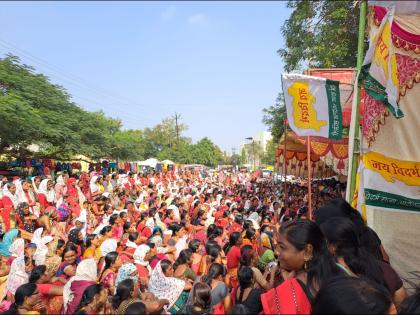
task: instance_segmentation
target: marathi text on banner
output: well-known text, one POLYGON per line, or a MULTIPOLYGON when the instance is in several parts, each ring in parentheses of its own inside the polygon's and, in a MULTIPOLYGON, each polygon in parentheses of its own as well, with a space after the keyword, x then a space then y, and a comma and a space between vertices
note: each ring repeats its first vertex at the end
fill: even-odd
POLYGON ((342 135, 342 114, 340 100, 339 82, 317 77, 295 74, 283 74, 282 78, 288 121, 291 128, 298 136, 317 136, 334 139, 341 139, 342 135))
MULTIPOLYGON (((363 155, 361 166, 359 170, 362 174, 363 182, 360 186, 364 191, 364 203, 369 206, 379 207, 389 209, 415 211, 420 211, 420 162, 409 161, 405 161, 389 158, 382 154, 372 151, 363 155)), ((357 205, 360 206, 360 200, 357 205)))

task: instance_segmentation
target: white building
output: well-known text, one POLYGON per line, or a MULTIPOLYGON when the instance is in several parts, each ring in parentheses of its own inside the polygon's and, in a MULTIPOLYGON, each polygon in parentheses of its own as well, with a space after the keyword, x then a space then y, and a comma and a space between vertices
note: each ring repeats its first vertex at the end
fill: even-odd
MULTIPOLYGON (((252 144, 253 141, 255 146, 260 146, 264 154, 266 152, 268 143, 272 138, 272 136, 270 132, 266 131, 262 131, 262 132, 257 133, 252 136, 252 140, 244 140, 239 146, 239 154, 241 154, 243 149, 248 145, 252 144)), ((246 163, 250 166, 252 166, 254 162, 253 159, 252 152, 249 152, 251 153, 246 155, 246 163)), ((260 166, 260 161, 258 156, 256 156, 255 161, 256 166, 260 166)))

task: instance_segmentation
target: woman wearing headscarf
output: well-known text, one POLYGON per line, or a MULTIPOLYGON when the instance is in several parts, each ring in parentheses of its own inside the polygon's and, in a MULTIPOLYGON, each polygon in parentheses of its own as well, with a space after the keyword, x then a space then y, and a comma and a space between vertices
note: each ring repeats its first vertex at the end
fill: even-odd
POLYGON ((45 257, 45 264, 47 267, 47 272, 55 275, 61 263, 62 259, 59 255, 57 255, 58 238, 56 238, 47 244, 47 253, 45 257))
POLYGON ((4 298, 7 280, 10 273, 10 267, 16 257, 23 256, 24 252, 24 240, 21 238, 16 238, 19 236, 19 232, 17 229, 13 229, 5 233, 3 240, 0 244, 0 255, 4 257, 9 258, 6 264, 5 260, 0 260, 0 301, 4 298))
POLYGON ((3 238, 3 240, 4 241, 0 242, 0 256, 2 256, 8 258, 11 256, 10 248, 15 239, 16 238, 17 238, 19 234, 19 230, 15 228, 6 232, 3 238))
POLYGON ((57 178, 55 188, 55 198, 56 206, 58 207, 62 204, 64 199, 63 199, 67 192, 67 187, 66 183, 68 176, 67 174, 63 174, 65 175, 61 175, 57 178))
POLYGON ((36 195, 37 194, 39 193, 39 188, 41 181, 41 177, 39 176, 34 176, 31 178, 32 184, 33 189, 36 195))
POLYGON ((26 180, 20 181, 22 180, 18 179, 14 181, 14 182, 16 186, 16 193, 18 197, 19 202, 21 203, 25 202, 29 205, 30 211, 33 214, 39 215, 39 209, 37 205, 36 204, 36 198, 34 193, 32 190, 32 184, 30 180, 26 180))
POLYGON ((97 272, 97 267, 96 262, 93 258, 82 260, 82 262, 77 266, 76 275, 69 280, 64 287, 63 292, 63 310, 65 315, 69 315, 74 313, 79 305, 85 289, 91 285, 96 284, 97 272))
POLYGON ((139 279, 138 277, 137 270, 136 266, 132 263, 127 263, 125 264, 124 264, 119 268, 115 283, 115 287, 117 288, 119 284, 123 281, 127 279, 131 279, 135 282, 137 283, 139 279))
POLYGON ((266 225, 262 227, 261 240, 261 249, 260 251, 261 253, 259 261, 259 266, 264 270, 269 263, 276 260, 275 253, 274 255, 272 240, 273 234, 269 226, 266 225))
POLYGON ((48 250, 47 244, 53 240, 53 237, 48 235, 46 236, 42 236, 43 230, 43 228, 38 228, 33 234, 33 236, 31 242, 37 246, 33 258, 34 261, 37 266, 46 264, 45 263, 45 261, 48 250))
POLYGON ((8 277, 6 284, 6 292, 7 296, 13 295, 15 294, 18 287, 26 283, 28 283, 29 277, 26 266, 26 260, 29 260, 29 257, 25 256, 21 256, 16 258, 13 262, 10 269, 10 273, 9 274, 14 276, 12 276, 8 277))
POLYGON ((100 256, 103 257, 104 257, 109 253, 117 250, 118 245, 117 240, 116 240, 112 238, 108 238, 110 239, 106 239, 101 243, 100 248, 100 256))
POLYGON ((134 262, 138 271, 139 276, 145 278, 149 277, 150 274, 152 270, 151 269, 148 259, 150 256, 149 251, 150 253, 151 249, 149 246, 145 244, 140 244, 137 248, 133 254, 134 262))
POLYGON ((15 258, 22 256, 24 253, 25 242, 23 238, 15 238, 9 249, 11 255, 10 256, 7 262, 8 265, 10 266, 15 258))
POLYGON ((17 209, 19 202, 16 192, 16 188, 15 184, 11 183, 6 183, 3 187, 3 196, 1 200, 3 204, 3 211, 1 211, 1 215, 7 231, 11 228, 15 226, 15 221, 14 214, 16 209, 17 209))
POLYGON ((94 200, 100 195, 102 194, 102 190, 101 192, 99 185, 100 176, 95 176, 97 175, 93 176, 92 177, 89 184, 91 199, 94 200))
POLYGON ((90 189, 89 176, 86 172, 82 172, 80 175, 79 179, 80 183, 79 188, 80 186, 82 193, 87 197, 85 198, 89 199, 90 191, 89 191, 90 189))
POLYGON ((29 206, 26 202, 23 202, 18 205, 15 216, 17 226, 21 229, 29 233, 34 233, 35 230, 37 226, 37 217, 34 215, 30 213, 29 206))
POLYGON ((87 199, 87 198, 83 190, 84 183, 81 177, 76 183, 76 185, 75 187, 77 191, 77 195, 79 203, 79 205, 82 209, 84 203, 87 199))
MULTIPOLYGON (((183 294, 184 289, 186 284, 185 281, 170 276, 166 276, 163 271, 161 266, 162 262, 159 262, 156 266, 151 275, 149 282, 149 292, 153 293, 156 298, 161 299, 165 299, 169 301, 168 307, 168 313, 175 314, 183 308, 188 299, 188 294, 183 294)), ((171 265, 166 267, 171 268, 171 265)))
POLYGON ((76 202, 78 198, 78 194, 76 186, 76 178, 70 177, 67 182, 67 200, 72 202, 76 202))
POLYGON ((54 205, 55 197, 55 192, 53 182, 49 179, 46 179, 42 180, 39 186, 37 196, 42 209, 43 210, 49 207, 54 205))

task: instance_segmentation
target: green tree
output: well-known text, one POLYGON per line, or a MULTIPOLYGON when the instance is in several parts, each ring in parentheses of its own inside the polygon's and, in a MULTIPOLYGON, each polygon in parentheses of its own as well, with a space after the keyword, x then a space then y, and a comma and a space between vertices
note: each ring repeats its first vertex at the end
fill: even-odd
POLYGON ((266 145, 266 150, 263 155, 262 162, 265 165, 269 165, 273 166, 275 163, 275 154, 276 146, 278 142, 275 142, 274 139, 269 140, 266 145))
POLYGON ((131 130, 116 131, 112 138, 113 145, 110 151, 111 158, 116 160, 131 161, 137 161, 145 159, 144 148, 145 150, 145 142, 142 130, 131 130))
POLYGON ((192 147, 192 151, 194 158, 194 163, 201 164, 208 166, 214 167, 219 164, 219 162, 223 161, 223 154, 219 147, 214 144, 211 140, 206 137, 199 141, 192 147))
POLYGON ((240 163, 241 165, 246 164, 247 157, 246 154, 246 150, 244 146, 241 150, 240 155, 240 163))
POLYGON ((179 139, 178 141, 175 119, 171 117, 164 119, 158 124, 152 128, 144 128, 145 146, 145 157, 155 157, 159 159, 170 159, 172 160, 181 155, 180 150, 185 147, 185 143, 190 143, 190 139, 181 136, 182 132, 188 129, 185 124, 178 124, 179 139))
POLYGON ((267 126, 271 133, 274 141, 277 143, 280 139, 283 134, 284 130, 284 120, 287 116, 286 112, 286 108, 284 104, 284 98, 282 93, 279 94, 274 105, 263 109, 263 117, 262 121, 267 126))
POLYGON ((299 70, 304 70, 301 68, 313 68, 356 67, 359 9, 359 5, 355 5, 355 1, 332 1, 326 0, 318 1, 296 0, 294 1, 288 1, 287 6, 293 10, 292 14, 285 22, 281 29, 285 42, 285 47, 277 51, 284 61, 284 69, 288 72, 299 70))
POLYGON ((232 154, 232 157, 231 155, 229 160, 230 160, 228 164, 233 165, 238 165, 242 164, 241 161, 241 156, 237 154, 232 154))
POLYGON ((69 95, 63 87, 50 83, 48 78, 41 74, 37 74, 32 67, 22 64, 17 56, 8 55, 0 60, 0 154, 7 154, 11 156, 30 157, 45 157, 61 159, 68 159, 77 154, 81 154, 94 158, 104 155, 110 147, 111 130, 120 128, 120 122, 106 117, 102 112, 87 112, 72 102, 69 95), (28 145, 36 145, 38 149, 35 153, 28 150, 28 145))

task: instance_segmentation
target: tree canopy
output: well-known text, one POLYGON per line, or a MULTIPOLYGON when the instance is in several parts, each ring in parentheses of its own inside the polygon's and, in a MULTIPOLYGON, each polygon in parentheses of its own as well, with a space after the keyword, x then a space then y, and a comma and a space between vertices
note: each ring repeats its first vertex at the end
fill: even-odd
POLYGON ((356 66, 357 52, 357 45, 359 14, 359 5, 354 1, 330 1, 326 0, 318 1, 296 0, 288 0, 287 6, 293 10, 291 16, 286 20, 281 29, 285 42, 285 47, 278 50, 278 52, 285 64, 284 69, 288 72, 300 70, 304 67, 308 68, 330 68, 334 67, 343 68, 356 66))
POLYGON ((110 141, 111 133, 121 128, 121 123, 117 120, 106 117, 102 112, 87 112, 72 102, 69 95, 63 87, 50 83, 48 78, 41 74, 36 74, 32 67, 22 64, 17 56, 9 55, 0 60, 0 84, 1 88, 0 97, 0 153, 12 155, 29 155, 27 148, 31 144, 39 147, 37 155, 42 157, 47 156, 53 158, 68 158, 76 154, 82 154, 94 158, 106 155, 110 148, 110 141))
POLYGON ((280 92, 277 98, 275 104, 263 109, 263 116, 262 120, 264 124, 268 127, 272 135, 274 143, 277 143, 281 137, 284 131, 284 120, 287 117, 286 112, 286 108, 284 102, 283 94, 280 92))
POLYGON ((115 160, 130 161, 141 160, 152 157, 162 160, 170 159, 180 163, 197 163, 214 166, 224 159, 221 150, 207 138, 203 138, 194 145, 189 138, 181 135, 188 127, 184 124, 178 124, 179 137, 177 137, 177 127, 173 118, 164 118, 160 123, 153 127, 140 130, 123 130, 121 120, 108 117, 101 111, 95 112, 88 111, 83 109, 71 100, 71 95, 61 86, 52 84, 46 76, 36 73, 34 68, 21 63, 19 57, 8 55, 0 60, 0 155, 11 157, 26 158, 48 158, 68 160, 77 155, 83 155, 92 159, 106 158, 115 160))

